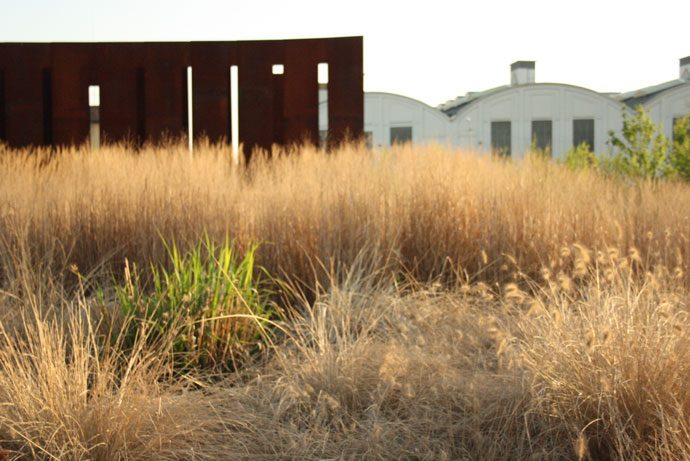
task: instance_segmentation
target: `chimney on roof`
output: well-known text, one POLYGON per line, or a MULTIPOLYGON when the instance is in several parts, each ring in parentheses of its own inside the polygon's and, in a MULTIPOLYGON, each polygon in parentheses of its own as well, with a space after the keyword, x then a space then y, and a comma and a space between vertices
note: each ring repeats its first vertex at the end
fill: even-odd
POLYGON ((679 61, 680 66, 680 73, 679 78, 682 80, 686 81, 690 81, 690 56, 686 56, 688 57, 681 58, 679 61))
POLYGON ((535 82, 535 61, 517 61, 511 64, 511 86, 533 83, 535 82))

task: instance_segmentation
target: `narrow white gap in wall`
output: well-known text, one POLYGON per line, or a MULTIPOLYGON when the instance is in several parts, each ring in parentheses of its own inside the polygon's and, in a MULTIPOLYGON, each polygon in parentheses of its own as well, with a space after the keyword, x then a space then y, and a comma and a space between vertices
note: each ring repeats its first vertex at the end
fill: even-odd
POLYGON ((193 155, 193 101, 192 67, 188 65, 187 70, 187 108, 188 130, 188 149, 191 158, 193 155))
POLYGON ((89 116, 89 131, 90 145, 92 150, 98 150, 100 146, 100 86, 96 85, 89 85, 88 90, 89 116))
POLYGON ((329 67, 328 63, 318 63, 317 68, 318 94, 318 118, 319 140, 319 144, 321 148, 325 148, 327 144, 328 138, 329 123, 328 114, 328 93, 329 71, 329 67))
POLYGON ((234 164, 239 164, 239 87, 238 66, 234 65, 230 67, 230 88, 231 110, 231 133, 232 159, 234 164))

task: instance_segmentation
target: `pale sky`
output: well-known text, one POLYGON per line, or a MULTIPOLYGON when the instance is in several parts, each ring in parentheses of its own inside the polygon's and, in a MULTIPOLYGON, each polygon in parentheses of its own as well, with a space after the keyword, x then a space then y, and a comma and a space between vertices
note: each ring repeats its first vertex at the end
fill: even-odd
POLYGON ((509 65, 516 60, 536 60, 536 81, 568 83, 603 92, 624 92, 678 78, 678 59, 690 55, 690 0, 657 0, 653 2, 594 0, 559 1, 534 0, 418 1, 414 2, 279 0, 230 1, 128 0, 0 0, 0 42, 246 40, 364 35, 364 91, 387 91, 415 98, 434 106, 470 91, 479 91, 509 83, 509 65))

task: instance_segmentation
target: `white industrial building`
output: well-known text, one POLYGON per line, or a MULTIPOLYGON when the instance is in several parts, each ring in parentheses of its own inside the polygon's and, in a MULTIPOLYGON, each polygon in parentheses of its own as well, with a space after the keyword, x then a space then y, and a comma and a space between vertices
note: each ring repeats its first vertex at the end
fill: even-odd
POLYGON ((485 150, 519 158, 534 147, 550 151, 554 157, 561 157, 571 148, 585 142, 596 151, 604 151, 608 130, 619 130, 622 125, 622 114, 628 107, 608 96, 583 88, 565 84, 547 83, 534 83, 534 61, 518 61, 511 66, 511 85, 463 97, 445 104, 440 108, 452 117, 453 132, 455 145, 472 149, 485 150))
MULTIPOLYGON (((405 96, 382 92, 365 92, 364 111, 365 115, 364 129, 368 145, 372 147, 385 147, 398 143, 413 142, 418 144, 429 143, 451 144, 450 135, 452 128, 449 117, 441 111, 420 101, 405 96)), ((319 92, 320 109, 319 114, 319 129, 322 141, 326 135, 328 127, 327 117, 327 85, 321 85, 319 92)))
POLYGON ((397 143, 411 142, 418 143, 426 143, 430 142, 443 144, 452 143, 451 136, 452 128, 449 117, 442 112, 417 100, 396 94, 377 92, 367 92, 365 96, 365 124, 364 128, 370 146, 387 146, 397 143))
POLYGON ((618 95, 617 98, 632 108, 641 103, 650 114, 652 121, 661 125, 666 136, 671 138, 675 121, 690 114, 690 56, 680 59, 679 66, 679 78, 653 86, 618 95))
MULTIPOLYGON (((623 112, 631 114, 636 104, 643 104, 651 114, 653 120, 663 125, 669 137, 675 120, 690 113, 690 56, 680 60, 680 78, 660 85, 624 94, 606 94, 567 84, 553 83, 535 83, 535 63, 531 61, 518 61, 511 65, 510 84, 480 92, 469 93, 434 108, 414 99, 399 95, 377 92, 365 93, 365 131, 370 145, 376 147, 389 146, 397 142, 432 143, 521 157, 534 146, 549 150, 554 157, 561 157, 572 147, 584 142, 592 146, 595 152, 605 152, 607 148, 608 131, 621 131, 623 112)), ((320 129, 325 135, 327 128, 327 92, 323 87, 320 93, 321 110, 320 129)))

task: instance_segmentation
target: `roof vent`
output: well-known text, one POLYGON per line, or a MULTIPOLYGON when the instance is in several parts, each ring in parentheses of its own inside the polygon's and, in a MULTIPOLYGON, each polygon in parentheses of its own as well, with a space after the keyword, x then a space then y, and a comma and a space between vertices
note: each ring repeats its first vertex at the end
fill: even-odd
POLYGON ((517 61, 511 64, 511 85, 522 85, 536 82, 535 81, 535 61, 517 61))
POLYGON ((686 81, 690 81, 690 56, 689 56, 682 58, 679 60, 680 66, 680 79, 686 81))

